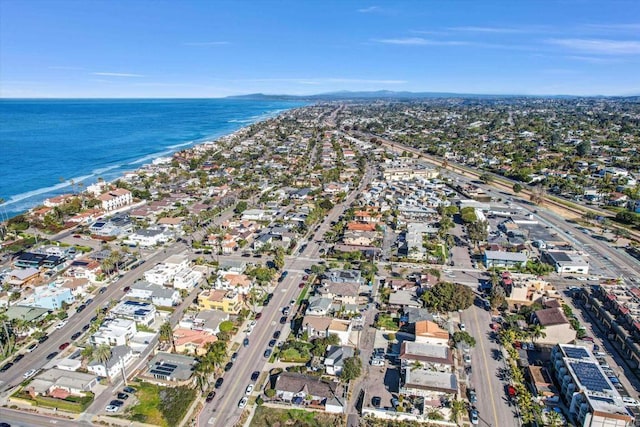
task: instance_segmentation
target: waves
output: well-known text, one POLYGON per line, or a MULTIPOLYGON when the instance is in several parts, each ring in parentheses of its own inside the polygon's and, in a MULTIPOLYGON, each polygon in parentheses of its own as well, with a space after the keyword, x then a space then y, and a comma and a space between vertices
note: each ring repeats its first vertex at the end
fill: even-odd
POLYGON ((3 168, 0 168, 0 197, 6 199, 1 208, 13 216, 40 204, 48 197, 71 192, 71 181, 87 186, 100 178, 110 181, 159 157, 167 156, 193 145, 214 141, 224 135, 232 134, 248 124, 267 119, 304 104, 291 102, 212 100, 162 100, 146 103, 129 100, 86 100, 80 110, 74 106, 74 101, 56 100, 15 100, 0 103, 0 117, 10 113, 13 119, 0 129, 2 145, 3 168), (24 161, 25 147, 32 147, 29 152, 29 161, 24 161), (58 176, 75 177, 58 183, 58 176), (45 122, 52 124, 44 129, 40 124, 45 122), (54 125, 63 122, 65 127, 54 125))

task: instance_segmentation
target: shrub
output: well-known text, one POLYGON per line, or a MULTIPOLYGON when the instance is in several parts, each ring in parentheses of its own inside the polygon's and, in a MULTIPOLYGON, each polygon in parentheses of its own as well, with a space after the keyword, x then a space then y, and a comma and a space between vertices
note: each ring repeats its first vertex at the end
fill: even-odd
POLYGON ((265 390, 265 395, 269 398, 273 398, 276 394, 276 393, 275 389, 271 388, 269 388, 265 390))

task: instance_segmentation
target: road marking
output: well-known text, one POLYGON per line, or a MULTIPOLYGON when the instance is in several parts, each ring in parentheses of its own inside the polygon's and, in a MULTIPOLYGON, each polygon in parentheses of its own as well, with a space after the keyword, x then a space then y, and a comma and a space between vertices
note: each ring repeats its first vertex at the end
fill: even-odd
MULTIPOLYGON (((494 399, 494 394, 491 382, 489 379, 488 384, 490 392, 492 407, 494 414, 495 426, 499 425, 498 420, 497 411, 494 399)), ((480 345, 482 349, 482 356, 484 363, 485 367, 485 371, 491 376, 486 358, 487 354, 482 339, 479 339, 480 345)), ((479 327, 480 324, 478 320, 477 311, 473 308, 474 317, 476 321, 476 325, 479 327)))

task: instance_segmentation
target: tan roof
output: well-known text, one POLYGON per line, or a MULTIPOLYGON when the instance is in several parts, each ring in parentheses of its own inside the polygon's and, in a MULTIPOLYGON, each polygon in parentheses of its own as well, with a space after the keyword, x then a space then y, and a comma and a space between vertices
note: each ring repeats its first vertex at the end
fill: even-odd
POLYGON ((543 326, 550 326, 564 324, 568 324, 569 322, 560 308, 550 308, 546 309, 538 310, 534 312, 539 324, 543 326))
POLYGON ((181 217, 163 217, 165 218, 160 218, 157 222, 158 224, 165 225, 176 225, 180 224, 183 220, 185 218, 181 217))
POLYGON ((441 339, 449 339, 449 333, 445 330, 439 327, 436 323, 431 321, 423 320, 415 323, 415 334, 425 337, 431 337, 441 339))
POLYGON ((332 319, 330 325, 329 324, 329 329, 333 331, 339 331, 344 332, 348 331, 349 326, 349 322, 347 321, 342 320, 338 319, 332 319))
POLYGON ((312 327, 316 330, 324 331, 328 329, 331 324, 333 319, 328 317, 322 316, 316 316, 310 315, 310 316, 304 316, 302 325, 305 327, 308 325, 312 327))

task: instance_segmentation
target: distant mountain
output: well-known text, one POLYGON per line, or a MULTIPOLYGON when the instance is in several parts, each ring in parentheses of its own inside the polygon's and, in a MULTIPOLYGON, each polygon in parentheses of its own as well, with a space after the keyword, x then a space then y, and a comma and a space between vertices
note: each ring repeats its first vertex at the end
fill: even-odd
POLYGON ((638 96, 611 97, 603 96, 591 96, 591 97, 571 95, 520 95, 516 94, 506 95, 484 94, 473 94, 446 92, 418 92, 398 91, 380 90, 378 91, 341 91, 311 95, 277 95, 258 93, 244 95, 232 96, 226 98, 231 99, 270 100, 277 101, 321 101, 344 100, 371 99, 396 99, 400 100, 407 99, 415 100, 420 99, 447 98, 486 99, 529 98, 550 98, 563 99, 586 98, 605 98, 622 99, 630 101, 638 100, 638 96))

